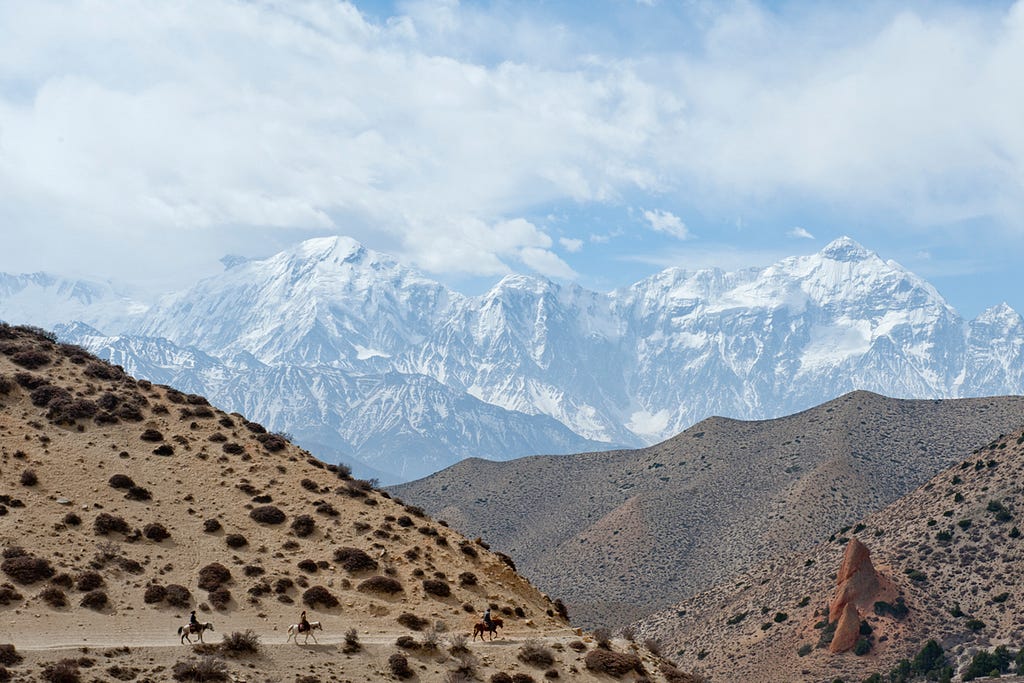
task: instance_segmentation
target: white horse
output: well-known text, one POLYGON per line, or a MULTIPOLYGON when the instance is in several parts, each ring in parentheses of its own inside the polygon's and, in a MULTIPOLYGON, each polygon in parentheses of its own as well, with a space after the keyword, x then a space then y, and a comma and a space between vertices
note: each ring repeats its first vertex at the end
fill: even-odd
POLYGON ((299 624, 293 624, 289 626, 287 630, 288 636, 286 640, 286 643, 294 637, 297 645, 297 637, 300 633, 305 635, 304 645, 308 643, 308 640, 311 636, 316 644, 319 644, 315 636, 312 632, 315 630, 323 630, 322 625, 320 621, 311 621, 309 624, 309 629, 304 631, 299 630, 299 624))
POLYGON ((182 645, 186 640, 191 644, 192 642, 188 635, 194 632, 197 636, 200 643, 204 642, 203 639, 203 632, 207 630, 212 632, 215 630, 211 622, 205 622, 194 626, 189 624, 179 627, 177 632, 181 636, 180 639, 182 645))

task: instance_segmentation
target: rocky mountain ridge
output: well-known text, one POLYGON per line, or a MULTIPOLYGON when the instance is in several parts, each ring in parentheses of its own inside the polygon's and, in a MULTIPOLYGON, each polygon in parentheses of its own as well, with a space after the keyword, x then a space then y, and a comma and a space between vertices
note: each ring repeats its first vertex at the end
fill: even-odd
POLYGON ((794 413, 858 388, 907 398, 943 398, 1024 393, 1024 320, 1006 305, 996 305, 971 322, 960 317, 926 281, 844 237, 814 255, 786 258, 766 268, 739 271, 667 269, 629 287, 605 294, 522 274, 505 277, 481 297, 466 297, 346 237, 312 239, 266 259, 231 260, 225 272, 146 307, 100 287, 95 297, 82 297, 23 278, 0 292, 0 318, 49 325, 56 309, 67 321, 60 334, 139 373, 199 391, 289 434, 326 457, 344 457, 391 480, 411 480, 469 456, 502 459, 536 453, 563 453, 656 443, 713 414, 755 420, 794 413), (195 365, 169 365, 161 358, 195 358, 195 365), (453 420, 453 405, 467 418, 453 420), (44 304, 33 308, 33 290, 44 304))

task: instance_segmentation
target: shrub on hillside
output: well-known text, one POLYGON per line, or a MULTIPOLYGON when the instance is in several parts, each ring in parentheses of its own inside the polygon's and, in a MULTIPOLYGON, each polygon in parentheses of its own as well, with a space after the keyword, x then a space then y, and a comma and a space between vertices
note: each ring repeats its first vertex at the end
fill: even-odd
POLYGON ((451 590, 448 583, 439 579, 424 579, 422 583, 425 593, 438 597, 445 598, 451 596, 451 590))
POLYGON ((309 558, 302 560, 297 563, 298 568, 303 571, 309 573, 316 573, 318 570, 317 563, 313 560, 309 558))
POLYGON ((6 606, 14 602, 22 600, 22 596, 11 584, 0 585, 0 606, 6 606))
POLYGON ((222 651, 232 654, 258 654, 260 647, 259 637, 252 629, 248 629, 243 632, 235 631, 225 636, 220 645, 222 651))
POLYGON ((75 586, 78 591, 85 592, 94 590, 103 586, 104 582, 103 578, 98 572, 92 571, 87 571, 79 574, 75 581, 75 586))
POLYGON ((162 456, 170 456, 174 454, 174 448, 169 444, 162 444, 155 449, 151 452, 155 455, 162 456))
POLYGON ((0 665, 9 666, 17 666, 24 658, 16 651, 14 644, 0 644, 0 665))
POLYGON ((347 547, 343 547, 336 550, 334 554, 334 559, 342 568, 351 573, 355 573, 365 571, 376 571, 379 564, 364 551, 357 548, 347 547))
POLYGON ((119 380, 125 377, 123 369, 118 366, 114 366, 101 361, 95 361, 87 364, 83 374, 89 377, 106 380, 119 380))
POLYGON ((255 508, 250 512, 250 516, 255 522, 274 525, 283 523, 286 519, 285 513, 275 506, 269 505, 255 508))
POLYGON ((149 584, 144 591, 144 603, 149 604, 156 604, 161 602, 166 598, 167 590, 165 586, 157 584, 149 584))
POLYGON ((45 603, 54 608, 60 608, 68 605, 67 597, 63 590, 55 586, 50 586, 40 592, 39 596, 45 603))
POLYGON ((303 514, 294 518, 292 524, 290 525, 293 532, 297 537, 302 538, 308 537, 313 533, 316 524, 314 519, 309 515, 303 514))
POLYGON ((129 487, 125 495, 125 499, 136 501, 147 501, 152 499, 152 495, 150 491, 142 486, 134 486, 129 487))
POLYGON ((95 610, 100 610, 108 604, 108 596, 103 590, 94 590, 85 594, 80 602, 80 606, 95 610))
POLYGON ((211 591, 215 590, 225 583, 231 580, 231 574, 229 570, 221 564, 215 562, 205 566, 199 571, 198 587, 204 590, 211 591))
POLYGON ((407 657, 399 653, 394 653, 389 657, 388 662, 389 669, 392 675, 401 680, 407 679, 412 677, 416 674, 409 666, 407 657))
POLYGON ((205 533, 213 533, 220 530, 222 527, 221 523, 216 519, 211 518, 204 521, 203 525, 205 533))
POLYGON ((352 654, 361 650, 362 646, 359 641, 357 629, 351 628, 345 632, 344 640, 343 653, 348 654, 352 654))
POLYGON ((191 593, 186 587, 178 584, 168 584, 166 587, 166 595, 165 599, 168 605, 181 608, 188 607, 191 602, 191 593))
POLYGON ((140 435, 140 439, 147 442, 160 442, 164 441, 164 437, 160 431, 152 428, 148 428, 140 435))
POLYGON ((489 683, 513 683, 513 679, 508 673, 502 672, 497 672, 490 677, 489 683))
POLYGON ((49 364, 52 360, 50 355, 42 351, 34 349, 28 349, 14 353, 11 357, 11 361, 19 366, 29 370, 34 370, 49 364))
POLYGON ((517 656, 519 660, 532 666, 539 668, 547 668, 553 665, 555 660, 553 651, 539 640, 532 639, 526 641, 521 647, 517 656))
POLYGON ((100 513, 96 518, 94 522, 94 530, 97 535, 105 536, 114 533, 129 534, 131 529, 127 522, 122 518, 108 513, 100 513))
POLYGON ((20 482, 22 486, 31 487, 38 484, 38 476, 34 470, 30 469, 25 469, 20 476, 20 482))
POLYGON ((464 587, 469 587, 477 585, 478 580, 475 574, 467 571, 460 573, 459 578, 459 584, 464 587))
POLYGON ((431 623, 428 619, 422 618, 410 612, 403 612, 397 619, 398 623, 407 628, 414 631, 421 631, 431 623))
POLYGON ((246 546, 248 543, 247 539, 242 534, 229 534, 225 536, 225 542, 228 546, 234 549, 240 548, 246 546))
POLYGON ((30 396, 30 400, 33 405, 37 407, 45 407, 56 400, 67 401, 72 400, 72 396, 69 391, 61 387, 51 384, 44 384, 31 391, 30 396))
POLYGON ((172 674, 175 680, 184 681, 195 681, 212 682, 229 680, 228 667, 223 661, 209 656, 198 659, 190 659, 176 663, 172 668, 172 674))
POLYGON ((620 677, 632 671, 641 675, 645 674, 642 662, 638 656, 628 653, 620 653, 598 647, 587 654, 584 661, 587 669, 599 673, 604 673, 616 677, 620 677))
POLYGON ((340 604, 338 600, 329 590, 322 586, 317 585, 309 588, 302 594, 302 602, 314 610, 319 606, 326 608, 332 608, 336 607, 340 604))
POLYGON ((48 419, 58 424, 69 425, 80 419, 88 419, 94 417, 98 411, 96 404, 87 399, 78 399, 53 401, 49 406, 47 416, 48 419))
POLYGON ((27 585, 50 578, 54 575, 55 571, 47 559, 39 558, 26 554, 5 559, 0 565, 0 570, 9 576, 17 583, 27 585))
POLYGON ((257 438, 266 450, 270 452, 277 452, 283 450, 287 445, 287 441, 282 436, 275 434, 260 434, 257 438))
POLYGON ((375 575, 363 581, 358 585, 357 590, 362 592, 387 594, 391 595, 399 593, 403 591, 402 583, 395 579, 390 577, 379 575, 375 575))
POLYGON ((208 599, 210 603, 215 609, 222 610, 226 608, 230 602, 232 597, 229 589, 222 586, 208 593, 208 599))
POLYGON ((132 478, 127 475, 118 473, 109 478, 108 483, 110 486, 116 489, 127 489, 136 485, 132 478))
POLYGON ((81 679, 78 661, 73 659, 63 659, 56 662, 48 663, 44 665, 41 675, 42 680, 52 683, 78 683, 81 679))
POLYGON ((164 525, 157 523, 150 523, 145 526, 143 530, 143 534, 146 538, 155 542, 160 542, 170 537, 171 535, 164 525))

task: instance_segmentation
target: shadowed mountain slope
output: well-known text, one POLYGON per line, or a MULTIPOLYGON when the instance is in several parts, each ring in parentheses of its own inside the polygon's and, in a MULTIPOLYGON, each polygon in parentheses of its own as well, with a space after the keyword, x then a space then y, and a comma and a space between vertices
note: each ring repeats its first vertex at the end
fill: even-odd
POLYGON ((812 681, 861 681, 874 672, 887 676, 901 658, 913 659, 928 639, 935 639, 944 649, 949 663, 961 674, 976 650, 1008 644, 1016 650, 1024 641, 1024 537, 1024 491, 1020 485, 1024 462, 1024 433, 1016 430, 991 442, 896 502, 844 529, 832 529, 834 536, 807 553, 782 553, 725 583, 644 620, 640 633, 656 633, 673 652, 682 651, 683 666, 691 665, 715 680, 812 681), (868 547, 875 569, 895 586, 895 597, 886 601, 892 606, 901 601, 908 609, 903 616, 871 604, 859 616, 870 625, 870 651, 860 657, 852 652, 833 654, 818 643, 828 639, 828 604, 836 589, 836 575, 847 543, 855 537, 868 547), (787 616, 783 622, 774 618, 779 612, 787 616))
MULTIPOLYGON (((305 680, 384 680, 398 636, 423 637, 418 631, 439 627, 438 648, 405 651, 422 680, 440 680, 465 662, 447 647, 465 636, 488 604, 506 623, 502 636, 512 642, 539 637, 559 653, 548 667, 593 680, 583 669, 584 652, 567 651, 564 644, 577 639, 553 603, 513 570, 511 561, 466 538, 366 482, 351 479, 343 468, 327 465, 241 415, 221 412, 200 396, 137 380, 75 346, 57 343, 41 331, 0 325, 0 633, 18 647, 78 659, 80 645, 115 648, 120 674, 134 672, 137 680, 169 680, 167 658, 188 656, 174 631, 194 608, 201 621, 215 624, 214 644, 226 633, 251 629, 268 645, 257 659, 231 665, 232 670, 254 666, 266 680, 293 680, 300 666, 310 674, 305 680), (285 630, 304 610, 324 625, 320 649, 303 651, 285 643, 285 630), (348 629, 365 643, 362 655, 342 656, 339 642, 348 629)), ((504 647, 470 663, 480 675, 521 668, 516 647, 504 647)), ((654 672, 663 664, 648 651, 638 654, 654 672)), ((42 680, 34 672, 15 667, 16 680, 42 680)))
POLYGON ((838 527, 899 498, 991 436, 1014 428, 1024 417, 1024 397, 947 400, 898 400, 856 391, 815 408, 781 419, 747 422, 713 417, 662 443, 644 449, 552 457, 530 457, 509 462, 465 461, 427 478, 390 489, 446 520, 470 536, 485 535, 495 547, 516 557, 520 570, 544 590, 564 598, 575 618, 592 627, 636 619, 710 587, 773 556, 812 547, 838 527))

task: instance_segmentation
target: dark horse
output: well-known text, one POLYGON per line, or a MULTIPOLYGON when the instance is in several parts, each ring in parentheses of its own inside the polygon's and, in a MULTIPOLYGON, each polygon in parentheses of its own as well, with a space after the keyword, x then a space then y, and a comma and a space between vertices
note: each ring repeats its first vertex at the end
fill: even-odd
POLYGON ((489 632, 491 636, 489 640, 493 640, 496 634, 497 628, 503 628, 503 619, 500 617, 493 617, 489 629, 484 622, 478 622, 474 625, 473 640, 475 641, 476 636, 479 635, 482 641, 484 639, 484 634, 489 632))
POLYGON ((183 645, 186 640, 191 644, 190 633, 198 635, 199 642, 203 642, 203 632, 207 630, 212 632, 214 629, 212 623, 208 622, 195 625, 187 624, 178 628, 178 633, 181 637, 180 640, 183 645))

